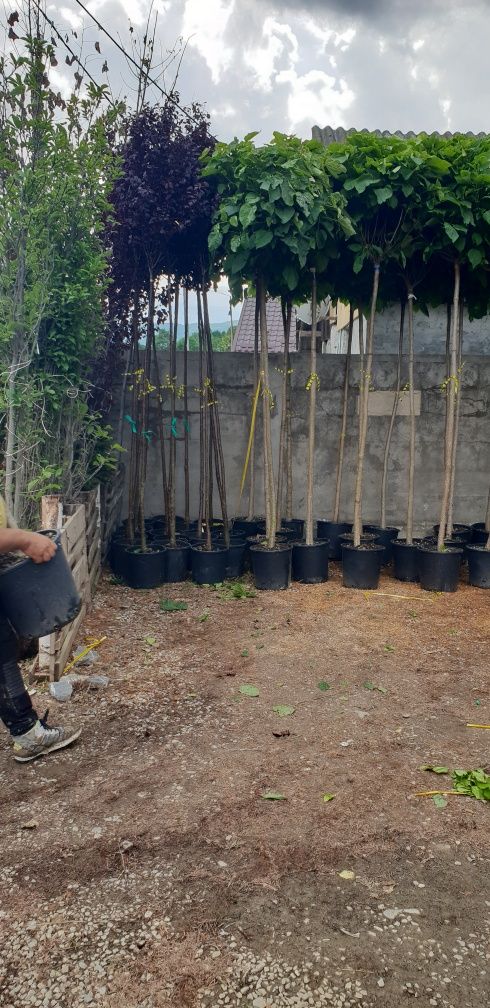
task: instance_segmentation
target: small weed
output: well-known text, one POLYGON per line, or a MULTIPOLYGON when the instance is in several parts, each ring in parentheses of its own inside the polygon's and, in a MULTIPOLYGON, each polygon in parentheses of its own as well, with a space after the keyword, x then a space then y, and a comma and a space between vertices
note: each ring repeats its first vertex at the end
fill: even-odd
POLYGON ((203 623, 209 619, 210 615, 207 611, 200 616, 199 617, 199 622, 203 623))
POLYGON ((243 657, 249 657, 249 653, 248 649, 243 649, 240 654, 242 658, 243 657))
POLYGON ((188 606, 187 602, 181 601, 177 601, 170 599, 163 599, 160 603, 160 607, 163 612, 172 612, 183 611, 187 610, 188 606))

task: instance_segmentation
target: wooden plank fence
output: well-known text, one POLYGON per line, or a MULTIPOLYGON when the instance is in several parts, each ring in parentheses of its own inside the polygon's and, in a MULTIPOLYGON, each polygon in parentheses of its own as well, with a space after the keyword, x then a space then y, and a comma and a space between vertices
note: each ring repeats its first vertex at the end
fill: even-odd
POLYGON ((70 659, 76 638, 94 596, 101 571, 102 564, 106 557, 111 537, 121 515, 124 481, 124 467, 121 466, 112 483, 81 494, 77 501, 64 501, 59 495, 43 496, 41 506, 41 528, 57 528, 61 534, 61 543, 69 562, 77 588, 82 598, 82 607, 79 615, 73 622, 59 631, 39 641, 38 659, 32 677, 47 677, 54 682, 59 679, 70 659))

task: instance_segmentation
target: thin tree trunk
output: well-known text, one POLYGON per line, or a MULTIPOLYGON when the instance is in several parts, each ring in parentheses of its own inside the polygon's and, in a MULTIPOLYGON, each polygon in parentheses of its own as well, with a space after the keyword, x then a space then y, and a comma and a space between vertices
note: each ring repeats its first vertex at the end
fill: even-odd
POLYGON ((442 551, 446 534, 453 461, 452 454, 454 435, 457 391, 456 387, 457 375, 460 289, 460 263, 454 262, 454 288, 451 333, 450 362, 450 373, 447 378, 449 385, 447 420, 445 439, 445 459, 443 489, 441 503, 439 528, 437 548, 442 551))
POLYGON ((485 526, 486 531, 489 533, 486 545, 486 549, 490 551, 490 490, 489 490, 486 513, 485 526))
POLYGON ((415 475, 416 431, 415 404, 414 371, 414 329, 413 308, 414 294, 410 287, 408 293, 408 371, 410 426, 409 457, 408 491, 407 504, 406 533, 406 542, 411 545, 413 541, 414 491, 415 475))
POLYGON ((198 538, 201 538, 203 525, 205 517, 205 467, 206 463, 205 458, 205 413, 207 409, 204 368, 204 343, 201 294, 198 288, 196 294, 197 298, 198 318, 199 348, 199 378, 200 400, 200 424, 199 428, 200 460, 199 495, 198 524, 198 538))
POLYGON ((187 286, 184 290, 184 372, 183 376, 184 390, 184 522, 187 527, 190 521, 190 478, 189 455, 189 420, 188 397, 188 346, 189 330, 188 307, 189 292, 187 286))
POLYGON ((342 480, 345 449, 345 445, 347 426, 350 370, 351 365, 353 332, 354 320, 354 307, 350 304, 349 316, 348 339, 345 365, 344 372, 343 395, 341 428, 340 430, 336 476, 335 497, 334 502, 333 519, 334 523, 339 521, 342 480))
POLYGON ((464 306, 461 300, 458 318, 458 367, 456 412, 453 436, 451 474, 451 480, 448 513, 448 524, 447 535, 451 537, 453 533, 454 511, 454 500, 456 471, 457 453, 459 434, 462 391, 461 378, 462 374, 463 332, 463 312, 464 306))
MULTIPOLYGON (((224 529, 225 546, 229 547, 229 525, 226 492, 226 475, 221 433, 219 413, 215 382, 214 361, 207 295, 207 291, 204 286, 203 293, 203 305, 204 323, 207 341, 208 367, 208 374, 211 385, 211 429, 215 458, 216 481, 219 495, 224 529)), ((212 485, 212 473, 211 475, 211 487, 212 485)))
POLYGON ((170 279, 168 286, 169 310, 169 362, 171 397, 171 416, 169 450, 169 513, 168 520, 170 543, 171 547, 176 545, 176 448, 177 442, 173 432, 175 423, 176 411, 176 385, 177 381, 176 368, 176 350, 179 304, 179 286, 177 285, 175 296, 175 311, 173 321, 171 311, 172 297, 170 279))
POLYGON ((268 345, 266 303, 266 292, 264 283, 261 278, 257 283, 256 287, 259 299, 261 350, 261 371, 263 414, 263 446, 264 468, 264 489, 267 545, 268 549, 274 549, 276 540, 275 502, 272 448, 271 417, 271 396, 269 382, 268 345))
MULTIPOLYGON (((447 306, 446 333, 445 358, 446 364, 446 375, 450 375, 450 355, 451 333, 451 306, 450 302, 447 306)), ((444 450, 444 468, 447 463, 446 453, 447 437, 448 413, 449 391, 449 384, 447 382, 445 392, 445 427, 444 450)))
POLYGON ((163 501, 166 523, 166 530, 168 535, 169 496, 169 488, 167 474, 167 468, 165 446, 165 438, 163 421, 162 417, 163 401, 163 391, 161 381, 160 370, 157 355, 155 333, 154 334, 153 344, 154 356, 155 376, 158 400, 157 405, 157 427, 160 446, 162 481, 163 501))
POLYGON ((362 501, 364 466, 369 410, 369 396, 373 356, 374 328, 379 282, 380 267, 378 263, 374 267, 373 285, 369 320, 367 332, 366 351, 363 363, 364 367, 361 373, 361 380, 359 410, 359 437, 356 480, 355 484, 354 517, 353 529, 354 537, 354 546, 359 547, 361 543, 362 527, 362 501))
POLYGON ((396 381, 393 404, 385 446, 382 477, 381 492, 381 509, 380 524, 381 528, 386 528, 386 496, 388 467, 391 445, 395 422, 398 412, 400 397, 403 348, 405 309, 405 302, 401 302, 400 309, 400 317, 399 340, 396 381))
POLYGON ((317 292, 316 273, 313 269, 312 296, 312 308, 311 331, 309 389, 309 414, 308 433, 307 466, 306 509, 305 536, 306 545, 312 546, 314 541, 313 520, 314 473, 316 410, 317 388, 318 379, 316 371, 316 361, 317 357, 316 346, 317 334, 316 330, 317 322, 317 292))
POLYGON ((276 528, 279 532, 282 522, 282 516, 284 501, 284 487, 287 480, 287 468, 288 462, 286 446, 287 436, 288 390, 289 362, 289 338, 292 310, 292 304, 281 299, 284 339, 283 370, 280 435, 277 484, 276 517, 276 528))
POLYGON ((139 297, 136 296, 132 317, 132 364, 131 411, 130 416, 136 427, 136 431, 131 430, 130 452, 128 478, 128 512, 127 529, 129 542, 134 543, 136 527, 137 494, 140 452, 141 446, 141 432, 137 430, 140 410, 138 395, 139 343, 139 333, 138 329, 139 317, 139 297))
POLYGON ((361 309, 359 309, 359 350, 360 362, 361 374, 364 368, 364 318, 362 314, 361 309))
MULTIPOLYGON (((252 521, 255 516, 255 497, 256 475, 256 425, 255 427, 252 441, 249 467, 250 471, 249 498, 247 520, 252 521)), ((256 295, 255 304, 254 350, 254 389, 252 401, 254 401, 257 390, 259 378, 259 308, 258 299, 256 295)))
POLYGON ((151 369, 152 350, 154 339, 155 284, 152 273, 150 274, 148 286, 148 309, 146 345, 144 359, 142 401, 142 426, 140 434, 142 438, 141 463, 139 477, 139 513, 141 550, 146 552, 147 546, 145 520, 145 488, 147 469, 148 443, 145 433, 148 427, 149 409, 149 392, 151 369))

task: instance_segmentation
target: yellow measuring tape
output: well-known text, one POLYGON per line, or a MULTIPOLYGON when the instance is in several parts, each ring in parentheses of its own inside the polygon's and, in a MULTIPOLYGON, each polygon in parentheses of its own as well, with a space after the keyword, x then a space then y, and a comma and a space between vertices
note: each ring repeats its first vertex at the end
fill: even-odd
POLYGON ((103 643, 107 639, 106 635, 100 639, 92 642, 87 646, 66 666, 65 665, 64 674, 65 674, 73 667, 93 649, 103 643))
POLYGON ((254 436, 258 399, 260 392, 262 379, 259 377, 256 391, 254 397, 252 408, 250 431, 247 448, 246 456, 242 474, 240 490, 240 498, 242 496, 245 484, 251 453, 254 436))

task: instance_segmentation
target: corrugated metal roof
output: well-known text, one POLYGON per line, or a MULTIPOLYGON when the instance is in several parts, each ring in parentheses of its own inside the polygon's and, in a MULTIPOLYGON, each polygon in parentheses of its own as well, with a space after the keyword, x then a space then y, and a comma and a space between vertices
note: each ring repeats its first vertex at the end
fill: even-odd
MULTIPOLYGON (((255 307, 256 301, 254 297, 249 297, 244 300, 232 344, 232 351, 243 352, 253 352, 255 339, 255 307)), ((268 299, 266 308, 267 312, 267 325, 269 352, 274 353, 284 351, 284 332, 281 305, 280 299, 268 299)), ((293 307, 289 337, 289 348, 291 352, 296 352, 296 312, 293 307)))
MULTIPOLYGON (((312 138, 321 142, 324 146, 328 146, 333 143, 342 143, 351 135, 355 133, 371 134, 381 137, 390 137, 395 136, 401 139, 411 139, 418 136, 427 135, 447 139, 458 134, 448 131, 441 133, 436 131, 428 134, 423 131, 419 132, 409 131, 409 132, 382 130, 377 129, 373 130, 363 129, 357 130, 354 128, 345 129, 341 127, 335 128, 328 126, 321 128, 318 126, 312 126, 312 138)), ((463 134, 469 137, 482 138, 490 135, 484 132, 474 133, 470 131, 463 134)))

